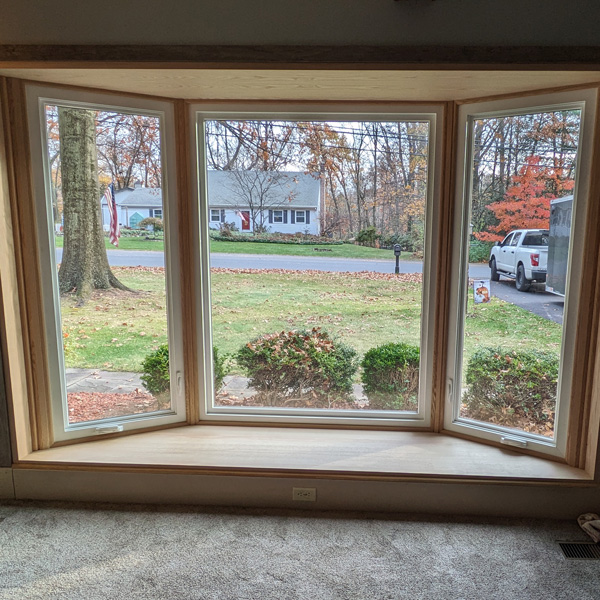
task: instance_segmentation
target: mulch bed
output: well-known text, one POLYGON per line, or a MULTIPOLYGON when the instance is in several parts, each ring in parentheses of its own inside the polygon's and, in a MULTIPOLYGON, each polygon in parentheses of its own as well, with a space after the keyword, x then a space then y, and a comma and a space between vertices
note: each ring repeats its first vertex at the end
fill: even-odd
POLYGON ((140 389, 130 393, 75 392, 66 394, 69 410, 69 424, 109 418, 153 412, 163 408, 155 397, 140 389))

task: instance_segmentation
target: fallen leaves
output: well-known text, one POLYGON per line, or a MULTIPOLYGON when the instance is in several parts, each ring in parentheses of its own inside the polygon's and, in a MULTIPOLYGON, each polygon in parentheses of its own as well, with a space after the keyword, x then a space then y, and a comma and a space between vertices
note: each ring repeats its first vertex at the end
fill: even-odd
POLYGON ((134 392, 123 393, 76 392, 67 394, 67 400, 69 411, 69 423, 76 423, 153 412, 161 409, 158 400, 151 394, 138 388, 134 392))

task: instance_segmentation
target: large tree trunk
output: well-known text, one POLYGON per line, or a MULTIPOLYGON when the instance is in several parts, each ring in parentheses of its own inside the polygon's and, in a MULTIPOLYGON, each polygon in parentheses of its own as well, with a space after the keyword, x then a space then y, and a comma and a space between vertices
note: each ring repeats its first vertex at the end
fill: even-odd
POLYGON ((114 288, 128 290, 113 274, 108 263, 103 232, 98 179, 95 122, 95 115, 94 111, 66 108, 59 108, 59 123, 64 221, 64 243, 62 260, 59 272, 59 286, 61 294, 74 291, 82 301, 88 298, 93 290, 114 288))

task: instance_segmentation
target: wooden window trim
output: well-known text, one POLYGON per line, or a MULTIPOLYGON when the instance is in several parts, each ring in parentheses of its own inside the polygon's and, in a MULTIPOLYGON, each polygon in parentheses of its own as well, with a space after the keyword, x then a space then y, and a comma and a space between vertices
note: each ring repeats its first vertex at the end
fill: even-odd
MULTIPOLYGON (((582 282, 582 293, 588 289, 590 301, 585 311, 580 311, 577 338, 589 350, 578 368, 581 377, 576 377, 579 401, 572 403, 572 424, 574 436, 570 438, 568 462, 593 474, 600 457, 598 451, 600 416, 600 355, 597 351, 598 344, 600 301, 600 234, 595 226, 600 208, 592 201, 586 233, 586 265, 593 267, 593 275, 582 282)), ((18 101, 24 97, 23 81, 1 77, 1 97, 5 128, 6 161, 8 168, 8 184, 13 234, 15 238, 14 259, 17 267, 13 291, 19 295, 21 319, 27 324, 29 317, 35 320, 41 297, 36 273, 37 261, 34 242, 24 247, 20 239, 36 239, 29 234, 34 220, 30 218, 31 184, 28 171, 28 144, 18 129, 25 121, 24 104, 18 101), (14 202, 18 195, 20 203, 14 202)), ((26 372, 27 396, 35 399, 35 409, 28 416, 22 404, 16 408, 14 394, 11 414, 13 435, 16 440, 17 456, 25 456, 29 451, 51 446, 48 429, 47 382, 48 375, 40 348, 40 339, 32 334, 33 327, 23 325, 23 356, 19 361, 26 372)), ((449 259, 443 248, 449 249, 454 169, 448 167, 455 163, 456 149, 455 118, 457 103, 442 103, 451 119, 447 118, 444 133, 443 171, 447 174, 443 182, 444 189, 439 231, 440 243, 436 276, 441 289, 449 277, 449 259)), ((191 164, 188 135, 190 127, 186 101, 175 99, 178 143, 177 147, 179 177, 182 182, 179 198, 182 224, 194 221, 184 217, 193 215, 191 164)), ((433 431, 442 431, 441 410, 443 391, 440 378, 444 371, 444 352, 440 348, 447 331, 447 298, 440 295, 436 310, 436 327, 439 333, 436 348, 438 361, 434 375, 433 431)), ((593 166, 592 195, 600 193, 600 136, 597 122, 594 144, 593 166)), ((191 289, 182 290, 184 318, 195 319, 191 289)), ((199 385, 197 373, 186 365, 186 388, 197 392, 199 385)), ((194 236, 190 227, 182 227, 180 247, 192 248, 194 236)), ((192 398, 198 394, 189 393, 188 424, 197 423, 192 398)), ((185 347, 190 356, 197 356, 196 342, 189 337, 185 347)), ((579 89, 594 86, 575 86, 579 89)))

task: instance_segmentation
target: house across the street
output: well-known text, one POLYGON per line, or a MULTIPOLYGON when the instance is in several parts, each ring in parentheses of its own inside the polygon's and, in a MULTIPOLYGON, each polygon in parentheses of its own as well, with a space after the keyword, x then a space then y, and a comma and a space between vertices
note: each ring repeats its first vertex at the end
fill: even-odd
MULTIPOLYGON (((308 233, 318 235, 320 231, 321 186, 319 179, 301 172, 288 172, 276 173, 260 171, 221 171, 209 170, 207 183, 209 203, 209 227, 215 229, 226 223, 232 223, 241 231, 251 232, 259 228, 269 231, 284 233, 308 233)), ((148 217, 163 218, 162 190, 158 188, 146 188, 136 183, 136 188, 125 188, 114 192, 120 226, 136 228, 141 220, 148 217)), ((103 227, 108 230, 110 219, 105 197, 101 200, 103 227)))
POLYGON ((320 203, 321 189, 320 180, 308 174, 297 172, 233 171, 208 170, 209 226, 216 229, 223 223, 234 223, 240 231, 253 231, 260 228, 268 231, 284 233, 308 233, 318 235, 320 231, 320 203))
MULTIPOLYGON (((135 188, 125 188, 115 191, 115 200, 117 207, 117 214, 120 227, 126 227, 137 228, 139 222, 148 217, 163 218, 162 190, 159 188, 150 188, 142 187, 141 184, 136 184, 135 188)), ((109 227, 110 219, 106 200, 103 195, 101 202, 103 226, 106 231, 109 227)))

